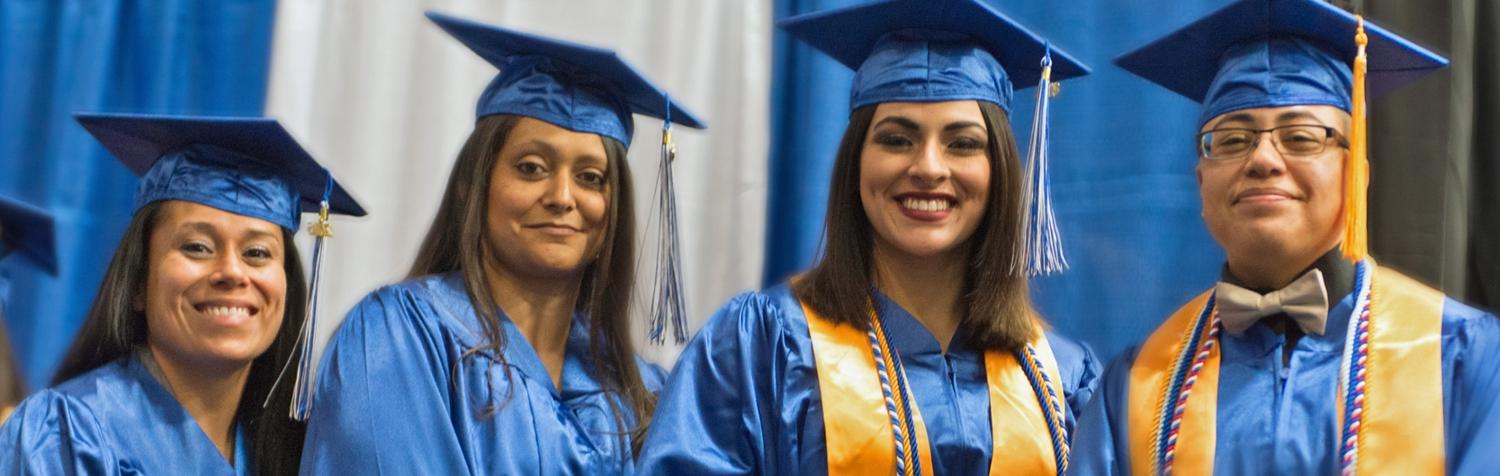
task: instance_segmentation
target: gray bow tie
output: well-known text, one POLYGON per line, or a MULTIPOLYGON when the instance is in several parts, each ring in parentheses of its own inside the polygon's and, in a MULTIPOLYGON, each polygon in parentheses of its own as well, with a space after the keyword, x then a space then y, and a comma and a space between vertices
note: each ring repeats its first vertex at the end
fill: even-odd
POLYGON ((1222 324, 1226 330, 1235 335, 1241 334, 1261 318, 1283 312, 1293 318, 1305 333, 1320 335, 1324 334, 1328 301, 1321 271, 1314 268, 1283 288, 1264 295, 1248 289, 1220 281, 1216 287, 1216 305, 1222 324))

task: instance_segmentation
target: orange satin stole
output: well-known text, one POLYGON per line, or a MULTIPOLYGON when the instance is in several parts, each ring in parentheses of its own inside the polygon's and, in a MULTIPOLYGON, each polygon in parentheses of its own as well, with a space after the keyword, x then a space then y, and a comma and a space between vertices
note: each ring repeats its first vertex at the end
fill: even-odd
MULTIPOLYGON (((804 303, 802 307, 809 326, 822 401, 829 475, 873 475, 894 473, 896 457, 891 425, 867 333, 848 325, 835 324, 823 318, 804 303)), ((1007 353, 988 350, 984 358, 990 397, 990 424, 992 436, 990 475, 1057 475, 1049 430, 1039 402, 1016 357, 1007 353)), ((1065 401, 1057 364, 1044 335, 1040 334, 1032 344, 1059 400, 1065 401)), ((913 394, 911 403, 923 474, 932 475, 931 450, 925 426, 913 394)))

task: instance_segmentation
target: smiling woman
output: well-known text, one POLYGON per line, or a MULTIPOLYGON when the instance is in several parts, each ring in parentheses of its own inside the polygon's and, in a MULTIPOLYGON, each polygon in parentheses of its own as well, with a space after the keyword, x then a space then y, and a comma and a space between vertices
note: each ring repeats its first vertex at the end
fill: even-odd
POLYGON ((298 358, 298 336, 303 327, 309 289, 293 239, 304 203, 327 203, 328 211, 362 216, 364 212, 276 122, 266 119, 81 115, 78 120, 129 168, 144 176, 135 201, 138 207, 112 259, 82 330, 64 359, 53 386, 27 399, 0 431, 0 472, 33 474, 118 473, 133 471, 156 474, 295 474, 303 428, 287 414, 294 398, 291 380, 279 381, 281 371, 298 358))
POLYGON ((440 205, 406 280, 372 292, 351 311, 330 343, 304 450, 304 474, 619 474, 632 472, 635 445, 651 417, 664 372, 634 355, 629 329, 634 264, 635 210, 626 153, 637 112, 695 128, 702 124, 612 52, 438 14, 428 14, 435 23, 501 70, 480 97, 476 122, 453 167, 440 205))
POLYGON ((822 256, 808 273, 765 291, 744 293, 723 306, 678 359, 642 452, 640 466, 650 474, 1063 474, 1074 412, 1092 395, 1098 366, 1087 346, 1051 332, 1031 308, 1027 290, 1027 239, 1028 183, 1008 118, 1014 89, 1034 85, 1036 64, 1054 65, 1058 79, 1079 74, 1083 68, 986 4, 973 0, 893 0, 798 16, 782 22, 783 28, 855 70, 849 122, 837 152, 829 194, 822 256))

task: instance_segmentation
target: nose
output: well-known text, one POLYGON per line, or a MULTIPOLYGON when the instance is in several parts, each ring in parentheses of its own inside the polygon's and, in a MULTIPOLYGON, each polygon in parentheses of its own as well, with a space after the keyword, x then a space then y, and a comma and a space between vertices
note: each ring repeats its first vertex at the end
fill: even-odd
POLYGON ((1270 131, 1262 131, 1257 137, 1257 141, 1246 160, 1245 172, 1249 176, 1257 178, 1269 178, 1284 174, 1286 165, 1284 158, 1275 146, 1273 137, 1270 131))
POLYGON ((932 185, 941 183, 948 178, 950 171, 943 159, 942 144, 937 140, 927 140, 923 146, 916 149, 916 154, 911 165, 908 169, 908 175, 920 184, 932 185))
POLYGON ((249 282, 244 263, 236 253, 225 253, 218 261, 216 269, 210 277, 211 283, 214 287, 221 289, 232 289, 247 286, 249 282))
POLYGON ((542 198, 542 204, 549 212, 561 214, 573 210, 576 204, 572 191, 572 174, 557 174, 548 183, 546 191, 542 198))

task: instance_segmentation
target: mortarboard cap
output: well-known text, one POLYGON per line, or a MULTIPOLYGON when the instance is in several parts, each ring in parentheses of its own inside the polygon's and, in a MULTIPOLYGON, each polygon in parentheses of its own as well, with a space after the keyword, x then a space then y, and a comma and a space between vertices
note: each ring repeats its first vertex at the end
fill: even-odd
POLYGON ((995 103, 1009 114, 1014 90, 1037 85, 1042 73, 1041 61, 1051 50, 1051 80, 1058 81, 1087 74, 1089 68, 995 9, 976 0, 892 0, 799 15, 779 22, 781 28, 856 71, 851 98, 851 110, 883 102, 934 102, 969 99, 995 103))
POLYGON ((331 213, 364 217, 366 211, 297 142, 275 119, 250 117, 207 117, 119 114, 76 114, 77 121, 127 167, 143 178, 134 203, 137 208, 161 200, 184 200, 209 206, 232 213, 266 220, 296 232, 301 212, 317 213, 326 195, 331 213))
POLYGON ((633 131, 632 112, 699 129, 706 127, 703 123, 621 58, 613 51, 534 35, 428 11, 428 18, 501 71, 479 97, 476 114, 478 118, 498 114, 509 114, 536 118, 573 131, 598 134, 629 145, 633 131))
MULTIPOLYGON (((1357 20, 1353 15, 1325 2, 1314 0, 1242 0, 1223 8, 1116 59, 1118 66, 1188 98, 1203 104, 1199 124, 1226 113, 1249 108, 1300 105, 1331 105, 1351 113, 1352 81, 1351 64, 1356 55, 1355 33, 1357 20)), ((1448 64, 1446 59, 1380 27, 1366 22, 1369 64, 1366 82, 1371 97, 1379 97, 1448 64)))
POLYGON ((51 214, 43 210, 20 201, 0 196, 0 259, 18 251, 50 274, 56 275, 57 268, 54 231, 54 220, 51 214))

